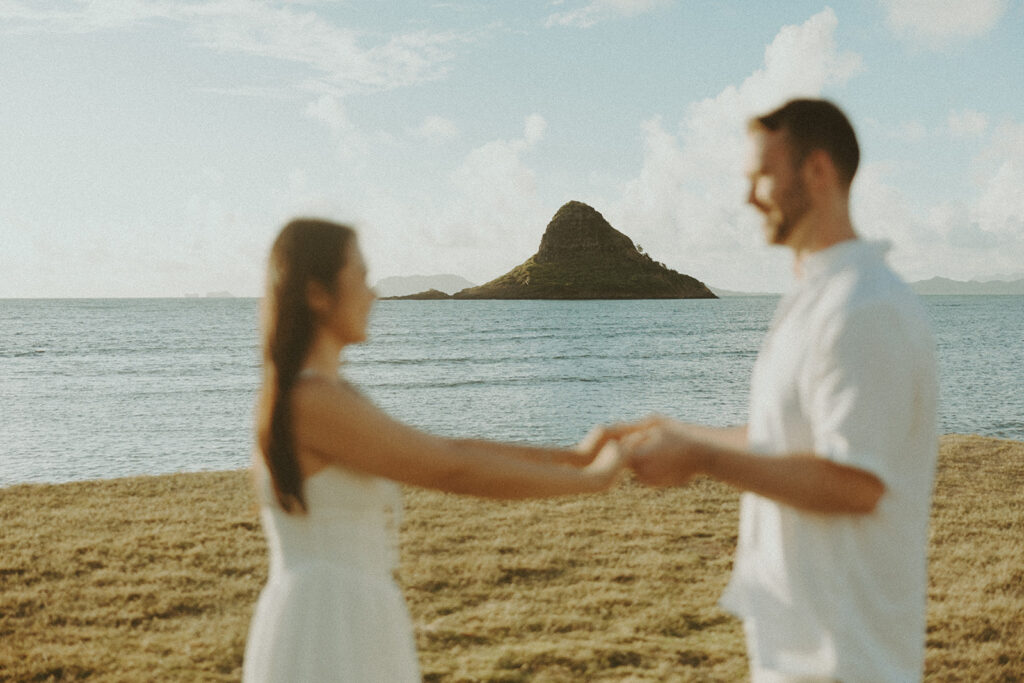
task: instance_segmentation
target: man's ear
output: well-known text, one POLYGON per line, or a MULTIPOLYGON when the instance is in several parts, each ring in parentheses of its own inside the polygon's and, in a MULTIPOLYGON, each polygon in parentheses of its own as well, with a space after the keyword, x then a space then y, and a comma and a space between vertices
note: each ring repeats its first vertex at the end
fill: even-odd
POLYGON ((837 182, 838 176, 834 163, 826 151, 822 149, 815 149, 808 154, 803 165, 804 182, 811 188, 817 191, 822 191, 832 186, 837 182))
POLYGON ((324 286, 320 282, 309 281, 306 287, 306 299, 309 309, 316 315, 322 316, 327 314, 331 307, 331 296, 324 286))

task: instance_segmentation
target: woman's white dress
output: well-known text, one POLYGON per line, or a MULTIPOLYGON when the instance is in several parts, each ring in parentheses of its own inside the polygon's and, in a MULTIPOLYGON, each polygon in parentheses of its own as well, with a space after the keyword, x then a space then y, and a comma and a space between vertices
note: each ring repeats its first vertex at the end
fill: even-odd
POLYGON ((246 683, 350 681, 355 682, 420 682, 412 624, 401 592, 393 577, 398 558, 397 543, 402 499, 396 483, 330 466, 306 480, 304 490, 309 513, 287 514, 276 503, 266 469, 260 464, 256 466, 257 485, 261 501, 261 517, 269 551, 269 577, 256 606, 246 647, 243 679, 246 683))

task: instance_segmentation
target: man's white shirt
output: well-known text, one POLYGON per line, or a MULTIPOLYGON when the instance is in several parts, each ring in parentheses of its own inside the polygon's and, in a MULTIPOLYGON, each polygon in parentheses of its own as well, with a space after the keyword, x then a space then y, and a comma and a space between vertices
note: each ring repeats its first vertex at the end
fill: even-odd
POLYGON ((755 634, 749 657, 761 667, 784 674, 828 677, 845 681, 919 681, 924 659, 927 529, 937 452, 936 407, 938 391, 933 337, 919 300, 883 261, 884 246, 852 239, 806 257, 795 288, 781 300, 752 374, 748 436, 750 449, 767 456, 804 452, 872 472, 887 486, 875 512, 863 516, 810 514, 747 492, 742 496, 738 549, 731 579, 721 604, 744 619, 755 634))

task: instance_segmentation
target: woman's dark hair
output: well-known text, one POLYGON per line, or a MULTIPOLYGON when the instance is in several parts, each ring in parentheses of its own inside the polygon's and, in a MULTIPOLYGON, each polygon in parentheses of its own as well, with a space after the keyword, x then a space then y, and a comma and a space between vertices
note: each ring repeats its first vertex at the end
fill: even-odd
POLYGON ((273 244, 269 257, 266 292, 262 307, 263 363, 263 382, 258 405, 257 444, 270 474, 277 501, 286 512, 306 511, 303 483, 296 452, 292 421, 291 393, 314 340, 316 320, 307 300, 310 283, 316 283, 333 295, 337 294, 337 274, 344 267, 347 248, 356 236, 350 227, 319 219, 298 218, 285 225, 273 244))

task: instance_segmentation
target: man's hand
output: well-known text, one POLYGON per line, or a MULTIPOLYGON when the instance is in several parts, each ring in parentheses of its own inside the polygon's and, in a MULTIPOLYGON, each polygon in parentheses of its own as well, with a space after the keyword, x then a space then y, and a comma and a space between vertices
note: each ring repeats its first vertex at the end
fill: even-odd
POLYGON ((685 424, 662 418, 650 422, 646 429, 636 431, 623 439, 622 443, 627 462, 640 482, 654 486, 683 486, 704 469, 707 444, 690 432, 685 424))
POLYGON ((588 433, 574 448, 578 455, 571 464, 578 466, 585 466, 591 463, 599 452, 611 441, 620 441, 630 435, 644 430, 663 419, 659 416, 653 416, 635 423, 618 423, 611 425, 598 425, 592 428, 588 433))
POLYGON ((661 418, 647 428, 624 437, 621 442, 627 464, 641 482, 655 486, 682 486, 699 474, 705 474, 741 490, 750 492, 802 510, 828 514, 871 514, 886 491, 886 484, 872 472, 832 461, 812 453, 790 453, 768 456, 746 450, 746 428, 710 428, 661 418))

